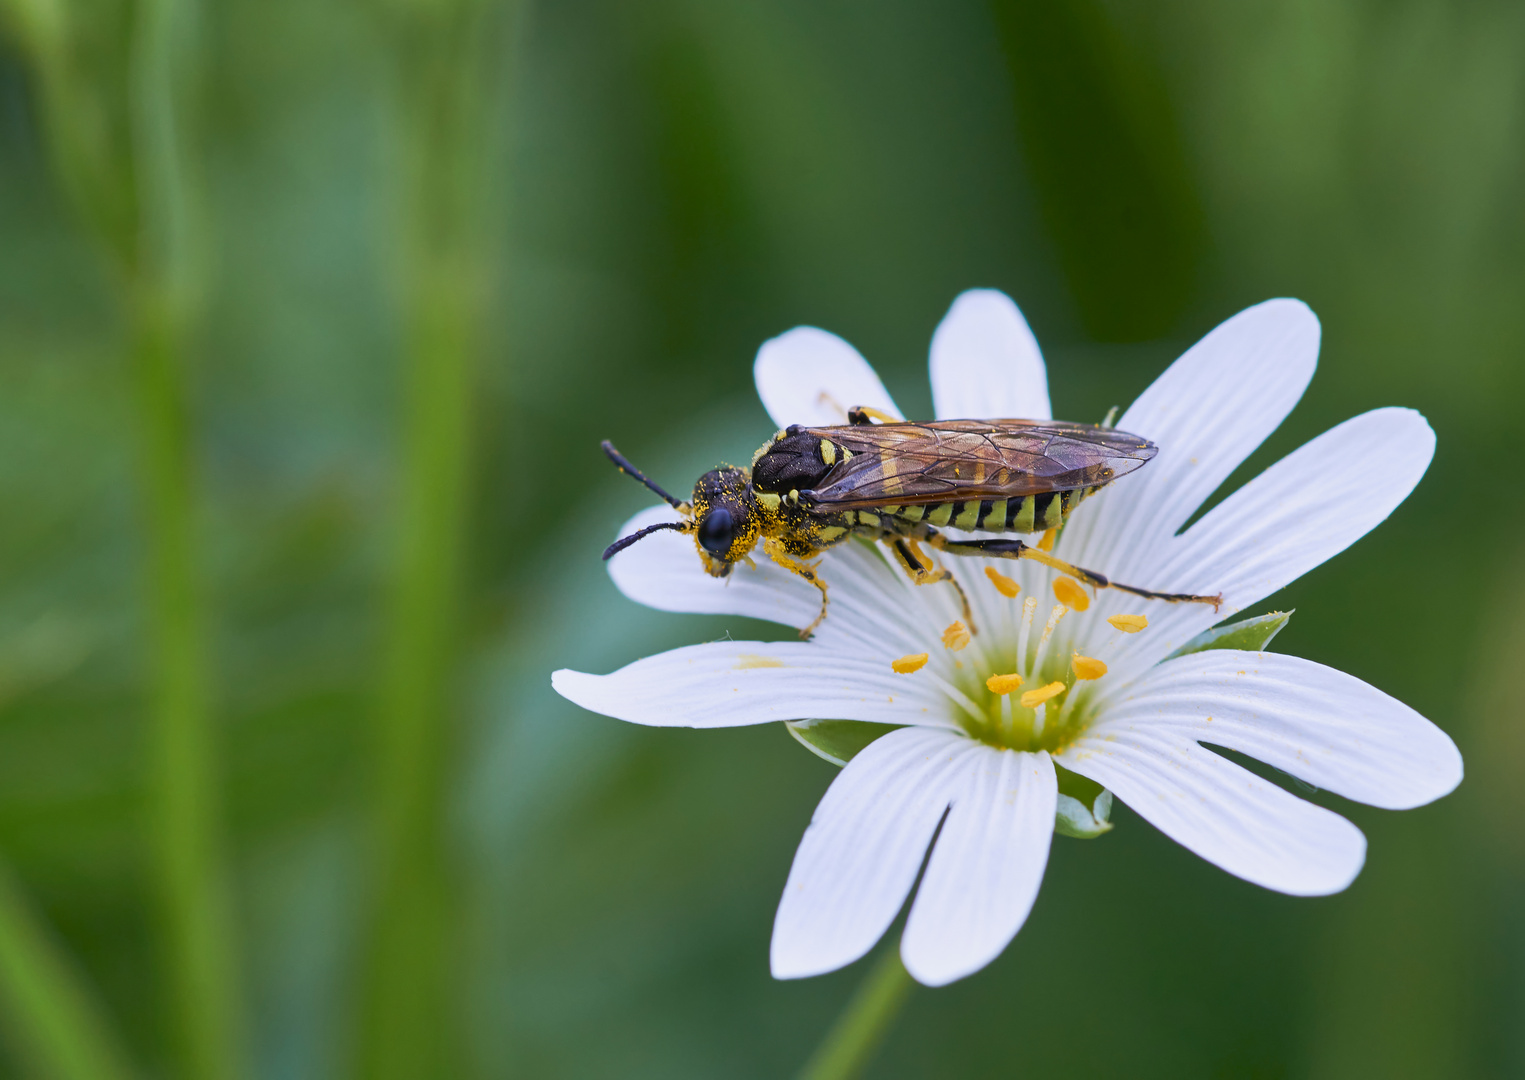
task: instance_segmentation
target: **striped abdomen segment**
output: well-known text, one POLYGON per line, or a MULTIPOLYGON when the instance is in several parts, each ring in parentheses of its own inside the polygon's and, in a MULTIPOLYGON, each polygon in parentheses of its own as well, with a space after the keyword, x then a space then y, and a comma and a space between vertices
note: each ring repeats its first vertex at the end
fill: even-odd
MULTIPOLYGON (((998 532, 1033 533, 1059 527, 1082 499, 1098 489, 1090 487, 1068 491, 1002 499, 905 506, 885 506, 877 512, 879 517, 893 519, 893 525, 907 526, 925 523, 932 526, 998 532)), ((859 511, 859 520, 865 526, 870 523, 861 521, 866 512, 859 511)))

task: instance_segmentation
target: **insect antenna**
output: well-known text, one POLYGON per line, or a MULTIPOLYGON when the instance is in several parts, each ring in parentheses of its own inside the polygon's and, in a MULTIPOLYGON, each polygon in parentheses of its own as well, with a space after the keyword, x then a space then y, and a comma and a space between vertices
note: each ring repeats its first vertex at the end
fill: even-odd
MULTIPOLYGON (((688 510, 688 505, 669 494, 645 475, 616 450, 611 441, 605 440, 600 444, 603 450, 622 472, 631 475, 673 507, 681 512, 688 510)), ((609 557, 607 552, 605 558, 609 557)))
POLYGON ((664 530, 685 531, 687 526, 681 522, 662 522, 642 529, 613 543, 604 552, 602 558, 606 560, 646 536, 658 531, 664 530))

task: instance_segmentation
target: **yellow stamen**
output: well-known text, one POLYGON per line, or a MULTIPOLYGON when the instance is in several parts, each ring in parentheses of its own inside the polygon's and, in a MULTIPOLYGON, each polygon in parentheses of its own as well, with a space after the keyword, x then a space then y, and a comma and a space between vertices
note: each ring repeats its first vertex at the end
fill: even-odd
POLYGON ((1042 552, 1051 552, 1055 544, 1057 538, 1058 528, 1046 530, 1040 539, 1037 546, 1042 552))
POLYGON ((999 674, 991 676, 986 680, 987 688, 993 693, 1004 696, 1020 688, 1024 681, 1020 675, 1014 674, 999 674))
POLYGON ((992 567, 987 567, 984 572, 997 590, 1004 596, 1008 598, 1014 598, 1020 593, 1020 586, 1015 580, 992 567))
POLYGON ((1100 678, 1107 673, 1108 669, 1106 664, 1102 660, 1082 656, 1077 653, 1072 656, 1072 666, 1078 680, 1092 680, 1100 678))
POLYGON ((1090 598, 1074 579, 1061 576, 1054 581, 1053 588, 1056 597, 1065 605, 1076 611, 1084 611, 1089 607, 1090 598))
POLYGON ((961 621, 955 621, 946 628, 942 635, 942 642, 945 648, 954 651, 959 651, 965 648, 971 641, 971 634, 961 621))
POLYGON ((1066 686, 1063 682, 1055 681, 1040 688, 1022 693, 1019 703, 1025 708, 1033 708, 1057 696, 1066 690, 1066 686))
POLYGON ((1146 628, 1148 624, 1147 616, 1138 614, 1116 614, 1106 619, 1114 628, 1125 633, 1136 633, 1146 628))
POLYGON ((904 674, 912 673, 923 667, 929 660, 929 653, 908 654, 891 662, 892 669, 895 673, 904 674))

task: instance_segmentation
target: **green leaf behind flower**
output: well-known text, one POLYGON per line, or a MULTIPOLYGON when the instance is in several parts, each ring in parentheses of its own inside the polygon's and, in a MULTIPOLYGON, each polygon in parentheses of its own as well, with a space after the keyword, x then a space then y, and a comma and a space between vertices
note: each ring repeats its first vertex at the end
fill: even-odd
POLYGON ((872 742, 900 726, 896 725, 861 721, 810 719, 786 722, 786 726, 793 737, 817 756, 839 767, 845 766, 854 756, 872 742))
POLYGON ((1292 612, 1274 612, 1204 631, 1170 654, 1167 660, 1203 651, 1215 649, 1229 649, 1251 651, 1260 651, 1265 649, 1271 641, 1289 622, 1292 612))

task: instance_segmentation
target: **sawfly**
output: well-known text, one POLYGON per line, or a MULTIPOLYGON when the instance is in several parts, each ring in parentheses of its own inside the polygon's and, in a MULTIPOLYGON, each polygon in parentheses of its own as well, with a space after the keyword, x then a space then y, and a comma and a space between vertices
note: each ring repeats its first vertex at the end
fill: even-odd
POLYGON ((948 581, 960 592, 967 621, 970 607, 956 578, 946 569, 937 569, 920 544, 948 554, 1035 560, 1096 589, 1115 588, 1152 600, 1220 605, 1222 597, 1160 592, 1111 581, 1105 574, 1068 564, 1049 553, 1053 535, 1085 497, 1151 461, 1158 449, 1150 440, 1106 427, 1066 422, 1013 419, 906 422, 860 406, 848 411, 849 424, 814 427, 792 425, 776 433, 754 456, 749 470, 725 465, 701 476, 688 502, 673 497, 637 469, 606 440, 601 446, 619 469, 640 481, 678 511, 682 520, 649 526, 608 546, 606 559, 655 531, 670 530, 693 535, 706 572, 725 578, 760 542, 770 559, 814 585, 822 593, 820 614, 800 635, 807 638, 827 615, 827 586, 814 559, 825 549, 852 536, 883 542, 917 585, 948 581), (938 530, 946 527, 1000 533, 1045 533, 1048 543, 1030 544, 1011 538, 956 539, 938 530))

